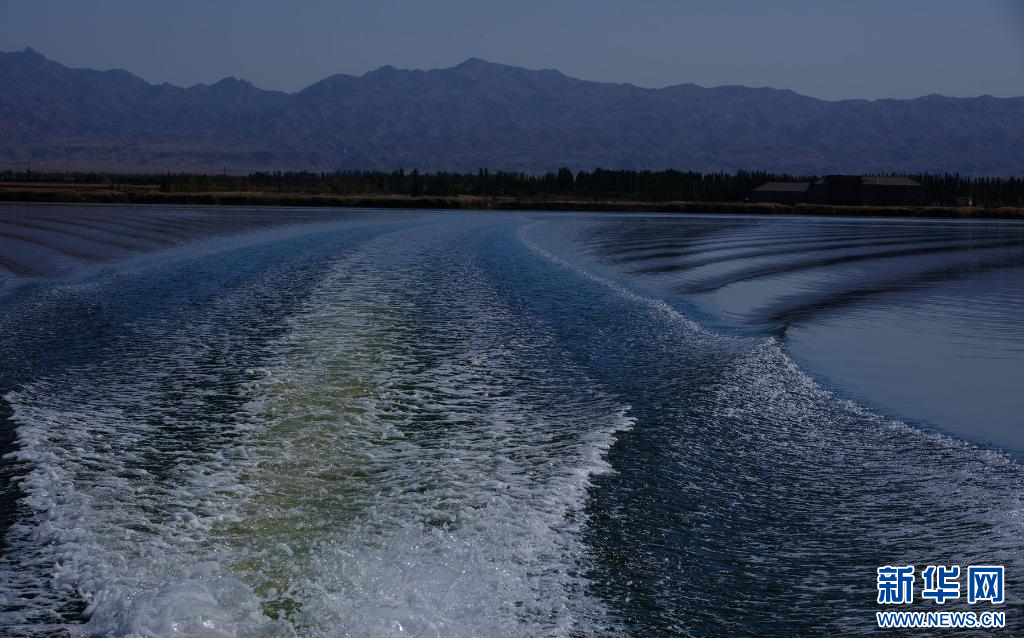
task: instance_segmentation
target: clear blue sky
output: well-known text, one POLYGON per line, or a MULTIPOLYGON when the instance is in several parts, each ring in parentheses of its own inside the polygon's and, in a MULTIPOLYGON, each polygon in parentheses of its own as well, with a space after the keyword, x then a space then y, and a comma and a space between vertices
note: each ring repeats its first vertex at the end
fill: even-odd
POLYGON ((450 67, 471 56, 531 68, 555 68, 579 78, 659 87, 688 81, 707 86, 727 84, 789 88, 805 94, 831 99, 854 97, 913 97, 926 94, 1024 96, 1024 0, 691 0, 559 0, 531 1, 442 0, 345 2, 321 0, 206 0, 156 1, 0 0, 0 51, 19 50, 29 46, 68 66, 126 69, 151 82, 189 85, 234 75, 262 87, 294 91, 333 73, 359 74, 386 64, 404 68, 450 67))

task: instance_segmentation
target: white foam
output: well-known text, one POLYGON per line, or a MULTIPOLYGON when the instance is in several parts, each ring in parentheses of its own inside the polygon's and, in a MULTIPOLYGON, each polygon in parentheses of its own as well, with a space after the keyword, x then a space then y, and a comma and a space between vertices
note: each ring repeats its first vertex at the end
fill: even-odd
POLYGON ((611 625, 601 604, 586 595, 586 549, 579 539, 591 476, 610 469, 603 457, 617 432, 631 425, 628 408, 562 360, 543 325, 503 304, 469 253, 436 248, 442 230, 423 239, 421 230, 370 242, 338 261, 290 321, 287 335, 272 345, 274 364, 250 372, 245 411, 212 419, 204 411, 203 392, 184 380, 198 375, 216 384, 217 374, 203 371, 203 326, 187 326, 170 338, 179 350, 158 361, 120 361, 34 382, 7 397, 17 422, 18 450, 9 460, 22 465, 23 510, 0 569, 0 595, 11 599, 32 589, 40 595, 0 620, 25 635, 47 635, 60 625, 75 635, 266 635, 568 635, 611 625), (46 615, 77 600, 86 604, 84 625, 46 615), (188 394, 168 403, 169 389, 188 394))
MULTIPOLYGON (((629 427, 628 407, 587 388, 586 379, 560 378, 552 388, 530 377, 534 358, 554 346, 549 337, 499 302, 472 260, 462 255, 444 266, 458 275, 429 287, 429 294, 408 295, 434 273, 417 272, 410 262, 429 262, 436 249, 408 238, 406 260, 386 252, 390 238, 341 263, 294 321, 280 364, 269 373, 276 397, 264 404, 276 423, 266 444, 274 449, 274 460, 262 468, 261 494, 289 494, 289 500, 254 501, 260 529, 279 529, 301 563, 300 577, 286 578, 289 594, 302 608, 292 616, 297 626, 328 635, 391 635, 397 631, 436 636, 565 634, 586 629, 606 614, 586 596, 582 545, 578 537, 591 476, 609 469, 603 457, 616 432, 629 427), (433 312, 445 325, 432 337, 415 333, 424 325, 408 317, 433 312), (353 477, 337 495, 318 476, 335 472, 353 477), (308 470, 304 494, 281 478, 293 475, 296 464, 308 470), (274 522, 286 519, 297 524, 283 529, 274 522), (295 530, 318 528, 313 538, 295 530), (429 298, 433 309, 418 306, 429 298)), ((285 573, 280 554, 267 553, 260 569, 285 573)))

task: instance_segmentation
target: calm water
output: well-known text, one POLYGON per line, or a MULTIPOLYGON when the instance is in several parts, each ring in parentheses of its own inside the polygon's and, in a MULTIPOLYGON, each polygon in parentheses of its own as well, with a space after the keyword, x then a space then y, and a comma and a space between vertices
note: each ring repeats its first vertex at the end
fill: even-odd
POLYGON ((1021 632, 1023 443, 1018 414, 1024 406, 1024 225, 733 217, 28 207, 0 209, 0 422, 0 633, 7 635, 385 636, 814 635, 873 633, 876 567, 885 564, 1006 564, 1009 632, 1021 632))

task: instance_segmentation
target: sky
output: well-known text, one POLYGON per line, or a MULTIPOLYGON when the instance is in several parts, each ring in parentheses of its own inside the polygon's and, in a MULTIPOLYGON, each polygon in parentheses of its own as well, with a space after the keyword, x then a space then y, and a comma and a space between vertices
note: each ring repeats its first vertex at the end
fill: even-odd
POLYGON ((630 0, 502 0, 377 0, 357 2, 318 0, 164 0, 0 0, 0 52, 32 48, 69 67, 123 68, 152 83, 209 84, 229 75, 246 79, 263 88, 296 91, 336 72, 357 75, 384 65, 423 69, 453 66, 470 57, 530 68, 553 68, 582 79, 660 87, 676 84, 772 86, 826 99, 912 97, 935 93, 963 97, 987 94, 1004 97, 1024 95, 1024 0, 630 0))

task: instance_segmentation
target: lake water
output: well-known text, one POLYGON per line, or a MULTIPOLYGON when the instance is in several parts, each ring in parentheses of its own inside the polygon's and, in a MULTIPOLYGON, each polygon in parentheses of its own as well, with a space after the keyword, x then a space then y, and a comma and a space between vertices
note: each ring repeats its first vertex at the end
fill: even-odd
POLYGON ((1022 631, 1021 608, 1024 363, 1024 225, 1006 222, 950 222, 725 216, 10 206, 0 213, 0 533, 0 632, 5 635, 388 636, 818 635, 874 633, 875 567, 887 564, 1005 564, 1009 632, 1022 631))

